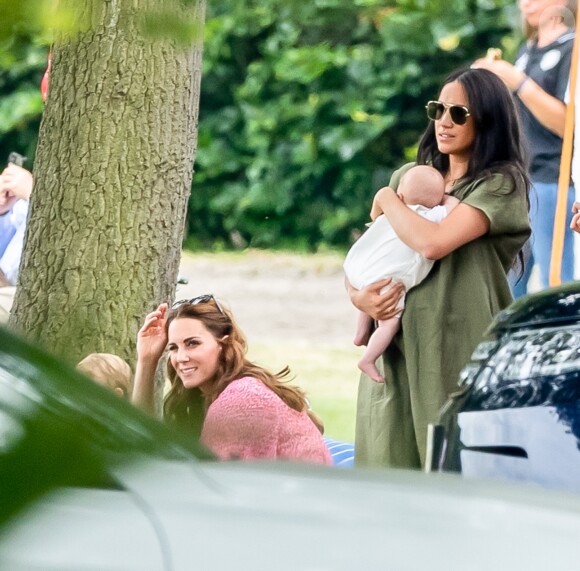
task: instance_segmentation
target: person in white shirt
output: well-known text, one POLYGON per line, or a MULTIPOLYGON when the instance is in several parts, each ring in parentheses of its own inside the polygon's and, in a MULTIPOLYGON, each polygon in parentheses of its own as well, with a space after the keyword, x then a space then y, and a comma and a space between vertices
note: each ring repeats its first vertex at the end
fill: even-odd
MULTIPOLYGON (((11 162, 7 166, 0 175, 0 288, 15 286, 17 281, 24 243, 29 201, 33 185, 33 177, 31 172, 24 168, 11 162)), ((13 291, 2 290, 0 298, 0 322, 4 321, 12 303, 13 291), (8 297, 7 303, 2 297, 8 297)), ((48 53, 48 66, 43 76, 41 84, 41 92, 42 100, 46 101, 49 89, 49 78, 51 67, 51 54, 48 53)))
POLYGON ((32 193, 33 179, 32 174, 27 169, 11 163, 0 173, 0 287, 12 286, 16 285, 20 261, 22 254, 30 194, 32 193))

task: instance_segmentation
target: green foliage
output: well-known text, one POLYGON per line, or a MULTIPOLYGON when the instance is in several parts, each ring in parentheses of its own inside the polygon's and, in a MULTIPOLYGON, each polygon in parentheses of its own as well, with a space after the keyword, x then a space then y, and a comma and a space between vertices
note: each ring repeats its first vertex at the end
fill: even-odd
POLYGON ((12 0, 0 0, 0 10, 2 14, 0 21, 0 42, 9 39, 16 33, 22 33, 39 32, 43 26, 43 21, 46 16, 48 8, 48 3, 44 0, 19 0, 15 2, 12 0))
POLYGON ((40 90, 40 85, 47 63, 48 46, 33 41, 27 34, 18 34, 0 43, 0 167, 5 164, 8 155, 12 150, 29 157, 28 168, 32 164, 43 105, 40 90))
MULTIPOLYGON (((507 58, 512 59, 517 46, 518 10, 512 0, 231 0, 209 1, 205 37, 198 148, 188 219, 189 243, 222 248, 247 245, 268 247, 292 244, 312 251, 328 245, 345 247, 366 221, 374 190, 388 182, 392 170, 413 157, 419 137, 426 124, 423 102, 435 96, 446 73, 484 54, 489 45, 502 47, 507 58)), ((47 9, 48 0, 21 0, 18 10, 8 9, 15 3, 1 0, 6 16, 0 28, 0 132, 0 163, 11 149, 33 156, 41 110, 39 88, 48 50, 48 27, 73 33, 70 12, 77 5, 73 0, 59 1, 57 11, 47 9)), ((169 9, 175 0, 164 0, 155 14, 143 14, 142 26, 152 39, 172 35, 176 41, 194 41, 200 32, 194 21, 178 21, 169 9)), ((187 10, 196 0, 178 0, 187 10)))
POLYGON ((189 218, 189 231, 200 243, 233 243, 267 247, 294 241, 315 250, 324 245, 345 246, 367 219, 373 192, 388 182, 391 171, 413 156, 418 139, 425 126, 424 101, 437 96, 438 87, 446 73, 481 56, 489 46, 505 46, 502 38, 513 36, 512 26, 519 24, 507 0, 406 0, 386 2, 382 0, 319 0, 313 3, 294 0, 223 0, 210 3, 206 26, 198 150, 189 218))
MULTIPOLYGON (((50 0, 0 0, 0 10, 3 16, 0 22, 0 170, 10 151, 17 151, 29 157, 28 168, 32 167, 43 106, 40 91, 40 85, 47 63, 49 48, 53 35, 57 32, 66 37, 85 31, 90 27, 90 10, 75 0, 61 0, 57 2, 50 0)), ((201 36, 201 24, 194 18, 189 22, 175 18, 176 5, 194 5, 197 0, 162 0, 156 13, 143 13, 142 23, 143 31, 154 39, 167 37, 170 29, 173 41, 192 42, 201 36)), ((86 0, 86 2, 100 2, 103 0, 86 0)))
POLYGON ((197 11, 196 0, 163 0, 155 11, 142 12, 140 25, 144 36, 154 40, 168 40, 179 43, 186 48, 202 39, 204 23, 198 15, 197 11))

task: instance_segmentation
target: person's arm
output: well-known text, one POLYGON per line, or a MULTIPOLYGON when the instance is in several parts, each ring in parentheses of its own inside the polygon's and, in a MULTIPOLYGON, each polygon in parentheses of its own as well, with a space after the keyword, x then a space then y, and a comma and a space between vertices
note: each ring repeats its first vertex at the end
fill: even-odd
POLYGON ((571 221, 570 228, 575 231, 575 232, 580 233, 580 202, 574 202, 573 206, 572 211, 574 214, 571 221))
POLYGON ((137 359, 133 391, 131 400, 136 406, 153 415, 155 414, 154 390, 155 386, 155 375, 159 361, 167 344, 167 336, 165 331, 166 315, 168 308, 167 304, 161 304, 157 309, 146 316, 144 323, 137 335, 137 359))
POLYGON ((564 135, 566 112, 567 105, 559 99, 549 94, 533 80, 523 72, 505 60, 491 60, 484 57, 474 62, 471 67, 475 68, 486 69, 496 74, 506 85, 522 102, 534 116, 540 124, 560 137, 564 135))
MULTIPOLYGON (((2 179, 0 175, 0 223, 5 225, 12 224, 11 218, 9 215, 13 207, 18 200, 17 198, 6 191, 2 190, 2 179)), ((1 230, 0 231, 0 235, 2 235, 1 230)))
POLYGON ((9 189, 13 186, 8 183, 3 174, 0 177, 0 223, 5 225, 12 223, 11 218, 9 215, 19 199, 9 189))
POLYGON ((28 201, 32 192, 33 182, 33 177, 31 172, 15 164, 11 163, 2 171, 1 177, 1 190, 19 199, 28 201))
POLYGON ((421 254, 428 259, 438 260, 465 244, 472 241, 488 232, 490 227, 489 221, 486 215, 477 208, 464 204, 460 204, 440 223, 428 221, 404 205, 392 191, 389 187, 384 187, 377 192, 375 197, 399 238, 407 245, 421 254))
MULTIPOLYGON (((381 206, 377 203, 376 198, 376 196, 373 200, 371 208, 370 217, 373 221, 379 216, 384 213, 383 212, 381 208, 381 206)), ((391 191, 395 194, 394 190, 390 187, 386 187, 386 188, 390 188, 391 191)))
POLYGON ((9 232, 14 232, 16 227, 14 217, 10 215, 14 206, 18 199, 9 195, 8 193, 5 193, 0 190, 0 236, 4 236, 9 232))
POLYGON ((405 290, 404 285, 399 282, 395 282, 392 287, 381 294, 381 290, 387 286, 392 282, 392 278, 387 278, 369 285, 359 290, 353 287, 345 277, 345 286, 349 295, 351 303, 358 309, 369 315, 375 320, 386 320, 396 315, 401 311, 397 307, 399 301, 404 294, 405 290))
POLYGON ((4 169, 0 175, 0 219, 6 219, 6 214, 8 214, 19 200, 28 201, 32 190, 33 182, 32 172, 11 163, 4 169))
POLYGON ((441 203, 442 206, 446 208, 447 214, 448 216, 452 211, 452 210, 460 204, 460 201, 456 197, 446 194, 443 199, 441 203))

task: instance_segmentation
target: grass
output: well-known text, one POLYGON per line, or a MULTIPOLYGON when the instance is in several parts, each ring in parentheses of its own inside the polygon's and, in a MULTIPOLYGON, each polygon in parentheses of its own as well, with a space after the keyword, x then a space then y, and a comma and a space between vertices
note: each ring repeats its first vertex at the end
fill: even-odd
POLYGON ((356 364, 361 353, 360 349, 353 346, 348 348, 338 347, 311 346, 303 344, 292 344, 276 345, 252 343, 249 350, 249 358, 276 372, 288 364, 291 369, 294 378, 293 382, 305 390, 313 409, 324 421, 326 436, 350 442, 354 441, 354 433, 357 389, 359 374, 356 364))

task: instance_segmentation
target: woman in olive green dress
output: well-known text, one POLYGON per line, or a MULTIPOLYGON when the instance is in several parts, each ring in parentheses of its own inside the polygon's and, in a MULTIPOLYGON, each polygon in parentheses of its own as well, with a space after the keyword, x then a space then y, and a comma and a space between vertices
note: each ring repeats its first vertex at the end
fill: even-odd
MULTIPOLYGON (((411 468, 420 468, 425 462, 427 424, 437 421, 438 413, 448 396, 457 386, 459 373, 496 313, 512 301, 506 275, 529 235, 529 182, 524 164, 518 119, 511 95, 501 80, 486 70, 464 69, 452 73, 445 81, 437 101, 428 102, 427 113, 431 121, 420 142, 417 163, 434 165, 444 175, 447 192, 462 201, 445 220, 437 224, 421 217, 401 203, 395 192, 401 177, 411 165, 407 165, 394 173, 389 186, 379 190, 374 197, 373 212, 383 212, 402 241, 428 258, 437 260, 429 276, 418 286, 408 292, 400 332, 382 357, 386 383, 379 384, 362 375, 359 388, 355 447, 357 464, 411 468)), ((352 304, 376 319, 387 319, 395 314, 402 287, 394 287, 381 294, 387 280, 357 291, 348 285, 352 304)))

